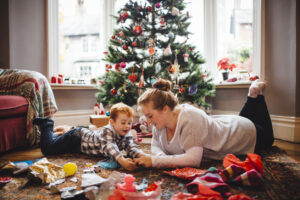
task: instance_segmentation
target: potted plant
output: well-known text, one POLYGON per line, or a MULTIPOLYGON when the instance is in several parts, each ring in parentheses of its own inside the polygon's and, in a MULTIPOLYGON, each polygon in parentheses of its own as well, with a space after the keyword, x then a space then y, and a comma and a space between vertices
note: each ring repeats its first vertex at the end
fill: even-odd
POLYGON ((232 71, 235 67, 236 69, 236 65, 232 63, 231 65, 229 62, 230 59, 228 57, 224 57, 226 58, 222 58, 221 61, 220 59, 217 65, 219 69, 219 70, 223 70, 222 74, 223 78, 224 81, 228 79, 229 71, 229 70, 232 71))

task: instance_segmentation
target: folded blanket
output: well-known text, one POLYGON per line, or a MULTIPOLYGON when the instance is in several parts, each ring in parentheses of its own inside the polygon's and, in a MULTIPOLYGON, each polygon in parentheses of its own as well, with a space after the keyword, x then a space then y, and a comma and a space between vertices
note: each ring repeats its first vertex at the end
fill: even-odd
POLYGON ((40 138, 40 134, 37 127, 33 126, 32 122, 33 118, 38 117, 44 117, 51 118, 57 110, 57 106, 55 100, 52 90, 46 77, 38 72, 26 70, 10 69, 0 69, 0 95, 15 95, 22 96, 28 100, 29 104, 27 116, 27 131, 26 136, 27 142, 29 146, 33 146, 39 144, 40 138))

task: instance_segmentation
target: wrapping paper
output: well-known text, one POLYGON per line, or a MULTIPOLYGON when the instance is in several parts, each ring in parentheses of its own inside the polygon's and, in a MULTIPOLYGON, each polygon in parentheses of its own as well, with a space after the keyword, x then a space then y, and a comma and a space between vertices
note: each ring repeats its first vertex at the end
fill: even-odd
POLYGON ((44 158, 33 164, 29 167, 32 171, 31 172, 34 176, 41 179, 43 183, 51 183, 57 180, 57 179, 61 179, 66 177, 66 174, 61 166, 54 164, 48 161, 47 158, 44 158))
POLYGON ((185 179, 190 180, 194 180, 195 177, 200 176, 204 174, 205 174, 206 170, 204 170, 188 167, 184 167, 186 168, 177 169, 170 171, 163 171, 163 173, 170 174, 168 175, 174 176, 185 179))

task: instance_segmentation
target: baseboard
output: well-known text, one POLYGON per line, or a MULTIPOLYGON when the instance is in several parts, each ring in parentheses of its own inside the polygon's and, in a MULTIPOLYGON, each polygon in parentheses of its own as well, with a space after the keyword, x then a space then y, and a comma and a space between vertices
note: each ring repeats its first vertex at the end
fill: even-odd
MULTIPOLYGON (((272 125, 273 123, 274 136, 275 138, 287 141, 296 143, 300 143, 300 117, 284 116, 275 115, 271 115, 272 125)), ((56 125, 61 125, 68 124, 66 125, 76 126, 80 125, 87 126, 90 124, 90 115, 94 114, 93 113, 93 110, 78 110, 74 111, 58 111, 54 116, 54 120, 56 125)), ((211 110, 210 113, 213 114, 238 114, 238 112, 231 111, 215 110, 211 110)))
POLYGON ((90 125, 90 115, 94 114, 93 113, 93 110, 76 110, 74 111, 58 111, 54 116, 55 125, 66 125, 77 126, 79 125, 86 126, 90 125))
MULTIPOLYGON (((273 125, 274 137, 277 139, 279 139, 295 143, 300 143, 300 117, 286 116, 275 115, 271 115, 272 125, 273 125)), ((231 111, 213 110, 212 109, 211 114, 238 114, 238 112, 231 111)))

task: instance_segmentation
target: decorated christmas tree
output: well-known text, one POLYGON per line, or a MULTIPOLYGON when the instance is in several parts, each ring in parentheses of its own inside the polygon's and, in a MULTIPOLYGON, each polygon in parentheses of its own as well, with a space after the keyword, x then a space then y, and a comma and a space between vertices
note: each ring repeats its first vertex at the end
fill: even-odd
POLYGON ((118 25, 110 39, 109 44, 108 52, 105 52, 105 63, 106 73, 99 80, 100 84, 98 88, 99 92, 96 93, 97 101, 107 105, 111 105, 118 102, 123 102, 129 105, 135 105, 139 96, 146 88, 152 87, 152 85, 158 78, 169 79, 173 84, 173 91, 177 96, 181 102, 189 102, 198 104, 200 106, 209 107, 202 97, 214 95, 215 89, 209 74, 200 67, 205 62, 200 53, 196 51, 196 47, 190 44, 188 35, 191 34, 188 30, 190 16, 186 10, 184 0, 148 0, 143 3, 130 0, 118 12, 119 16, 115 16, 118 25))

